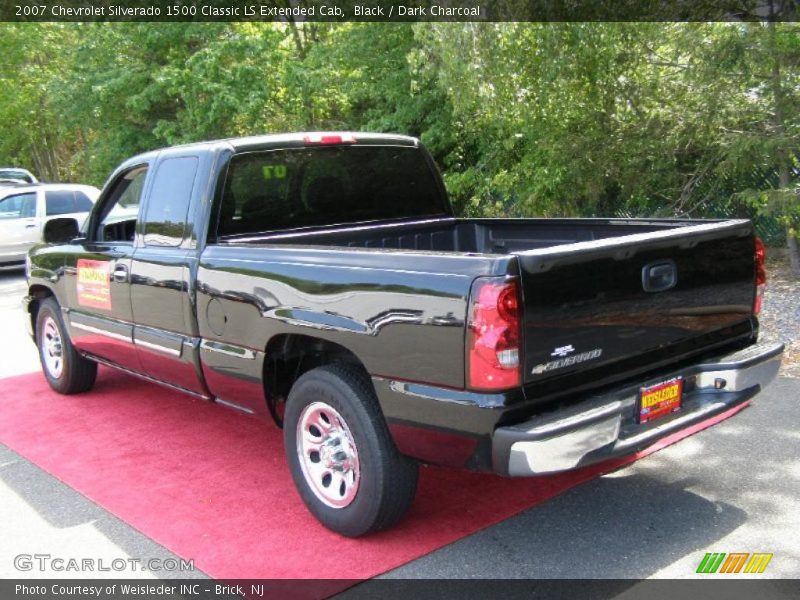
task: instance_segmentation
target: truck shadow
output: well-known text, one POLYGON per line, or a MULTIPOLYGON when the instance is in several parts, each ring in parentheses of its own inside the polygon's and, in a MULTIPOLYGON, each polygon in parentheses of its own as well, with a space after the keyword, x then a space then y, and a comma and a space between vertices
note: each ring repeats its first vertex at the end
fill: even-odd
MULTIPOLYGON (((800 407, 796 402, 800 381, 780 377, 743 413, 607 476, 589 481, 487 529, 384 575, 393 578, 600 578, 637 579, 649 577, 688 555, 697 555, 698 562, 712 546, 745 523, 752 529, 747 542, 766 545, 785 561, 792 562, 792 547, 786 536, 769 534, 779 522, 789 531, 796 525, 797 454, 800 450, 800 436, 793 425, 800 420, 800 407), (781 423, 775 423, 775 414, 782 415, 781 423)), ((682 576, 693 576, 695 563, 682 576)), ((734 547, 729 551, 748 551, 734 547)))
POLYGON ((633 474, 624 476, 604 477, 585 483, 518 515, 387 574, 390 578, 525 578, 540 579, 607 578, 622 579, 647 577, 685 555, 708 547, 747 521, 747 513, 729 503, 711 501, 689 490, 696 481, 690 477, 670 482, 646 475, 633 474))

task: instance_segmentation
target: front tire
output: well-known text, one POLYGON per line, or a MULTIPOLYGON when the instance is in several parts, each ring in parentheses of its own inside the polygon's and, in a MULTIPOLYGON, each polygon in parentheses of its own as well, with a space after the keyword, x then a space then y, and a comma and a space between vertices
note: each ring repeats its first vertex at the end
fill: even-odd
POLYGON ((97 363, 87 359, 80 355, 74 347, 65 328, 58 303, 52 297, 41 301, 36 320, 36 340, 43 372, 51 388, 62 394, 73 394, 88 391, 93 387, 97 373, 97 363))
POLYGON ((399 453, 390 435, 373 390, 364 372, 346 365, 329 365, 308 371, 296 381, 288 396, 284 418, 284 444, 288 462, 296 486, 307 507, 324 526, 347 537, 357 537, 391 527, 403 517, 412 503, 416 490, 418 471, 417 463, 399 453))

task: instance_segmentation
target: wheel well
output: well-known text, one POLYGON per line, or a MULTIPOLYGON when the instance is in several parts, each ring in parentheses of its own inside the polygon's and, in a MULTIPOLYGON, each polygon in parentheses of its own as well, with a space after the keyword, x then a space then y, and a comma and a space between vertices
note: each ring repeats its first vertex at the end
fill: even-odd
POLYGON ((264 365, 264 378, 265 392, 270 412, 277 425, 282 427, 283 407, 293 384, 298 378, 311 369, 328 364, 339 363, 349 364, 367 372, 363 364, 354 353, 338 344, 310 336, 291 334, 285 334, 273 337, 266 347, 264 365))
POLYGON ((42 300, 54 296, 53 292, 45 286, 39 285, 31 285, 27 294, 33 299, 28 306, 29 316, 31 323, 32 330, 35 337, 36 333, 36 322, 39 308, 42 300))

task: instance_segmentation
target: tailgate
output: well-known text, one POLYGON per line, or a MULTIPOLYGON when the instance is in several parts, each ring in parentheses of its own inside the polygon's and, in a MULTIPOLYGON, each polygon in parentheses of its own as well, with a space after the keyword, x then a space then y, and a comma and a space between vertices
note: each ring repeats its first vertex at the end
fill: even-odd
POLYGON ((524 313, 524 381, 528 384, 558 379, 570 389, 585 380, 610 381, 636 371, 643 371, 752 334, 751 316, 754 297, 754 237, 750 221, 726 221, 698 224, 677 224, 674 228, 516 253, 520 266, 524 313))

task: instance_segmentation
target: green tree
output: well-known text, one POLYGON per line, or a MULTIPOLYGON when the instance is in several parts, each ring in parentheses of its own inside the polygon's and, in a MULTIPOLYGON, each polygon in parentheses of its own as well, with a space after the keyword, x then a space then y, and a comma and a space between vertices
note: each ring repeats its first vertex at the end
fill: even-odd
POLYGON ((555 24, 511 23, 507 24, 428 25, 423 42, 443 58, 438 78, 454 105, 454 124, 459 130, 461 160, 446 173, 449 186, 465 211, 477 214, 606 215, 705 215, 719 206, 739 205, 762 198, 782 199, 775 210, 789 223, 796 209, 798 53, 798 25, 733 24, 585 23, 555 24))
POLYGON ((126 156, 169 144, 238 135, 310 129, 361 129, 419 135, 437 158, 458 214, 494 216, 720 216, 737 215, 781 219, 797 269, 798 191, 800 116, 800 27, 794 23, 315 23, 290 21, 285 23, 126 23, 0 24, 0 46, 6 66, 0 76, 8 93, 0 97, 0 162, 28 165, 46 179, 70 178, 98 184, 126 156))
POLYGON ((72 175, 72 156, 82 144, 82 140, 69 130, 59 118, 52 93, 53 85, 69 68, 69 54, 76 41, 74 28, 61 24, 4 23, 0 28, 0 54, 3 58, 3 68, 0 74, 0 83, 5 91, 0 97, 0 126, 4 134, 0 138, 0 162, 22 165, 31 168, 44 180, 57 181, 72 175))

